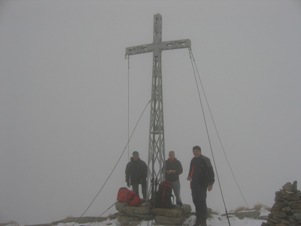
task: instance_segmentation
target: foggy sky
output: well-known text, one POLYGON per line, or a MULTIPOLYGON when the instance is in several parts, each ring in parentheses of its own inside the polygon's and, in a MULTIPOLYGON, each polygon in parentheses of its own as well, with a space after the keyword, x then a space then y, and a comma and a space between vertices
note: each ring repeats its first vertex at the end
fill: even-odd
MULTIPOLYGON (((128 138, 128 130, 132 131, 143 109, 150 99, 151 85, 152 54, 143 54, 130 57, 129 70, 125 54, 125 47, 151 43, 153 35, 153 15, 159 12, 163 18, 163 41, 190 38, 192 43, 192 49, 213 115, 228 158, 239 185, 250 207, 258 203, 270 206, 274 203, 274 193, 286 183, 297 180, 300 185, 301 107, 301 76, 301 5, 299 1, 278 0, 232 1, 145 1, 43 0, 39 1, 1 0, 0 6, 0 222, 14 220, 21 224, 47 223, 70 216, 80 216, 104 183, 124 149, 128 138), (130 97, 128 101, 128 74, 129 78, 130 97), (130 110, 128 128, 128 103, 130 110)), ((201 145, 204 154, 212 159, 188 50, 183 49, 163 52, 162 59, 165 135, 165 151, 173 150, 185 169, 181 178, 181 194, 183 202, 192 205, 187 176, 189 163, 192 157, 192 146, 201 145)), ((138 150, 142 159, 147 161, 148 151, 149 107, 142 118, 125 153, 112 176, 86 215, 98 216, 115 202, 118 188, 125 185, 124 169, 132 151, 138 150)), ((209 117, 208 123, 214 156, 226 204, 229 210, 245 205, 233 178, 209 117)), ((213 191, 208 194, 208 206, 216 210, 225 211, 217 181, 213 191)), ((107 214, 116 212, 113 207, 107 214)))

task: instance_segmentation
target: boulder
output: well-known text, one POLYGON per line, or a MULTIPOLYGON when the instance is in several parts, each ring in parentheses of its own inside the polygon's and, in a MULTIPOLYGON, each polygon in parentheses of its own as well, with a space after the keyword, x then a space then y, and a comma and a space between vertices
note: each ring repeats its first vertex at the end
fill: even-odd
POLYGON ((170 217, 162 216, 159 215, 155 216, 155 218, 156 223, 157 223, 161 225, 182 225, 183 221, 184 223, 185 218, 179 217, 181 218, 170 217))
POLYGON ((168 209, 169 208, 151 208, 151 205, 148 203, 143 203, 140 207, 135 207, 129 206, 125 203, 118 202, 114 204, 116 208, 119 212, 118 216, 118 220, 121 225, 135 225, 135 222, 143 220, 151 220, 155 219, 155 223, 162 225, 182 225, 186 218, 190 216, 191 212, 191 206, 186 204, 182 205, 182 207, 176 207, 168 209))

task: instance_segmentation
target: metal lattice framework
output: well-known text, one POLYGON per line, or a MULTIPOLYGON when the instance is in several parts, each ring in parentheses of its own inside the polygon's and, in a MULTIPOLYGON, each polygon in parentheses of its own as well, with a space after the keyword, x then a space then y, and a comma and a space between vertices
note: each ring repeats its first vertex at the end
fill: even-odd
POLYGON ((154 190, 154 181, 159 184, 164 178, 164 174, 163 169, 165 161, 165 152, 164 129, 163 104, 162 83, 162 75, 161 58, 163 50, 168 50, 184 48, 191 48, 191 41, 188 39, 162 42, 162 16, 159 14, 154 15, 153 39, 153 43, 149 44, 135 46, 126 48, 126 56, 140 54, 144 53, 153 52, 152 86, 151 103, 150 125, 149 132, 149 141, 148 164, 148 177, 147 182, 148 186, 147 195, 147 199, 149 199, 154 190))

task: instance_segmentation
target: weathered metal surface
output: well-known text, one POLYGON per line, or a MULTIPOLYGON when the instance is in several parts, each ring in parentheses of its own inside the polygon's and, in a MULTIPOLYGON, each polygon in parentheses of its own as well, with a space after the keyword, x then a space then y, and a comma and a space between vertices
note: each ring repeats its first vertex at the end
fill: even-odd
POLYGON ((139 54, 151 52, 153 53, 153 59, 151 105, 150 123, 149 132, 149 139, 148 162, 148 178, 147 182, 148 186, 147 195, 147 199, 149 199, 155 189, 155 182, 160 183, 164 178, 164 173, 163 169, 165 160, 165 150, 164 127, 163 106, 162 83, 162 69, 161 65, 162 51, 167 50, 177 49, 184 48, 191 48, 191 41, 188 39, 162 42, 162 16, 159 14, 154 15, 153 38, 153 43, 143 45, 139 45, 131 47, 126 48, 126 56, 139 54))

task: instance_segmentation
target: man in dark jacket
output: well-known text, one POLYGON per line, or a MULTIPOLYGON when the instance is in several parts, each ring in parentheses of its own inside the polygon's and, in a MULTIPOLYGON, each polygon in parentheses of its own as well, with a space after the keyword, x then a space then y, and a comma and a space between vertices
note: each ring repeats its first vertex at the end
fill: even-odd
POLYGON ((187 179, 190 180, 193 203, 194 203, 196 211, 196 219, 195 226, 207 226, 206 222, 207 218, 207 203, 206 205, 207 190, 211 191, 215 180, 214 177, 214 173, 213 168, 211 164, 210 159, 202 155, 201 154, 201 150, 200 146, 194 146, 193 149, 194 158, 191 160, 190 165, 189 174, 187 179))
POLYGON ((128 187, 132 186, 134 192, 138 195, 139 195, 139 184, 141 184, 142 188, 142 193, 144 201, 146 198, 146 186, 147 168, 148 170, 146 163, 139 158, 139 153, 136 151, 134 151, 130 162, 127 164, 125 172, 126 176, 126 182, 128 187))
POLYGON ((168 160, 165 161, 165 179, 170 182, 174 193, 176 197, 176 204, 180 206, 182 206, 182 203, 180 195, 180 186, 179 175, 182 174, 183 170, 182 166, 180 161, 175 158, 175 153, 174 151, 170 151, 168 160))

